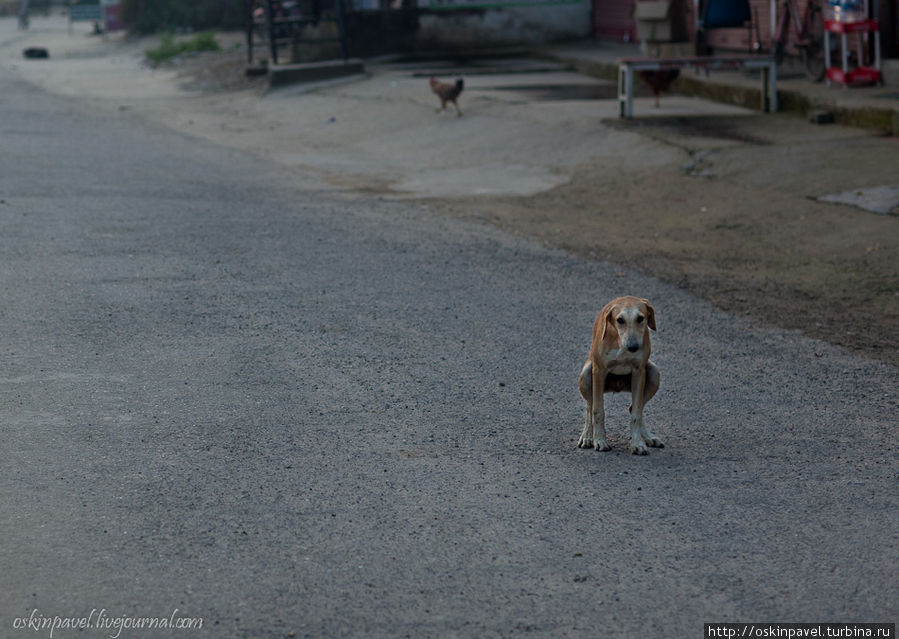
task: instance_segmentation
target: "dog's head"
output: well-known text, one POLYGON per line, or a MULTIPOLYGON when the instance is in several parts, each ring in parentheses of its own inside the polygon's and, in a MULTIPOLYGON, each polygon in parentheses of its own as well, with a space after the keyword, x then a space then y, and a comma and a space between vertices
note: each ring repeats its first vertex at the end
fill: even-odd
POLYGON ((619 349, 634 353, 640 351, 649 340, 649 329, 656 330, 655 315, 653 307, 647 299, 632 297, 621 297, 613 300, 604 307, 600 315, 600 340, 605 341, 613 338, 617 340, 619 349))

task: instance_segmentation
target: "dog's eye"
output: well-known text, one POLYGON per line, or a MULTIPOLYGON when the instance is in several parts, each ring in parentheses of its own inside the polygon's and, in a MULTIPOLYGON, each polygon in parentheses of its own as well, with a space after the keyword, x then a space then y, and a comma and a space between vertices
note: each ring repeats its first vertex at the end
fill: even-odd
POLYGON ((638 316, 637 319, 637 323, 642 323, 644 321, 644 317, 642 316, 638 316))
POLYGON ((625 324, 625 320, 621 317, 618 317, 617 320, 616 320, 619 325, 623 325, 625 324))

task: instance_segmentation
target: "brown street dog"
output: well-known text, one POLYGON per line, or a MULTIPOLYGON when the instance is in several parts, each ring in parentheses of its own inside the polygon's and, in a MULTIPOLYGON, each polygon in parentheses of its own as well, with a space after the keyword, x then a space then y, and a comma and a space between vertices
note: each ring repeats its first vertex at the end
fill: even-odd
POLYGON ((644 455, 648 453, 647 446, 663 448, 663 442, 646 428, 643 421, 643 408, 658 390, 660 375, 658 367, 650 361, 650 329, 656 330, 654 310, 648 300, 629 296, 614 299, 604 307, 595 321, 589 357, 578 376, 578 387, 587 404, 585 424, 577 447, 606 451, 611 449, 605 431, 604 392, 631 392, 630 449, 633 454, 644 455))

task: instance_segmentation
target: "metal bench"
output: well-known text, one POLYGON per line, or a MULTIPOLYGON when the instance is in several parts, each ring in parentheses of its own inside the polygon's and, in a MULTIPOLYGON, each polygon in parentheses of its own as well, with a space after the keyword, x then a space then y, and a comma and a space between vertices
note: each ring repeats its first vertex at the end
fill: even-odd
POLYGON ((633 108, 634 72, 642 70, 659 71, 678 69, 730 70, 747 69, 761 69, 761 110, 774 112, 778 110, 777 98, 776 61, 770 57, 743 55, 745 56, 714 56, 667 58, 623 58, 619 60, 618 97, 619 98, 619 118, 633 118, 633 108))
MULTIPOLYGON (((73 30, 73 23, 77 21, 86 21, 103 24, 104 22, 103 9, 100 4, 87 4, 85 5, 70 5, 68 9, 68 31, 70 35, 73 30)), ((104 34, 106 30, 104 27, 104 34)))
POLYGON ((71 5, 69 8, 69 22, 82 21, 102 21, 102 8, 100 4, 93 4, 91 5, 71 5))

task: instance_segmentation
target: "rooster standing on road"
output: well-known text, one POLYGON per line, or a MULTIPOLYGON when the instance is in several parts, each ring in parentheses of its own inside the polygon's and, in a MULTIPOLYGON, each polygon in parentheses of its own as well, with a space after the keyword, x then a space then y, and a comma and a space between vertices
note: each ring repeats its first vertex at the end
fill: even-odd
POLYGON ((433 75, 429 81, 431 90, 437 95, 441 102, 441 107, 436 111, 439 113, 445 109, 447 102, 451 102, 454 106, 457 112, 457 116, 461 116, 462 113, 457 103, 457 99, 464 87, 464 83, 463 79, 459 78, 453 84, 438 81, 433 75))

